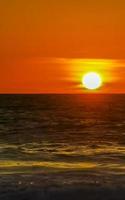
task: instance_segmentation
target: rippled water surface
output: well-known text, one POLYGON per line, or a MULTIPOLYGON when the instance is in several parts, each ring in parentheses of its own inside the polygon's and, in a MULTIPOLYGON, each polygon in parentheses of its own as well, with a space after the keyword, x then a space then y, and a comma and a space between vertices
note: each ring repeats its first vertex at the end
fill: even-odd
POLYGON ((82 172, 89 170, 97 173, 124 174, 125 172, 125 95, 1 95, 0 98, 0 174, 15 173, 38 173, 45 172, 45 173, 73 171, 82 172))

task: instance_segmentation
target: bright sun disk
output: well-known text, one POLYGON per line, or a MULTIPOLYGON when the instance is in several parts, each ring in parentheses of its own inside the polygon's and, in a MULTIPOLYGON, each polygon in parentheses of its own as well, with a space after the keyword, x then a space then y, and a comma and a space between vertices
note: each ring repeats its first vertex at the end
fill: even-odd
POLYGON ((88 89, 90 90, 94 90, 99 88, 100 86, 101 88, 102 83, 102 79, 100 75, 101 74, 99 74, 95 72, 90 72, 88 73, 87 73, 83 76, 82 81, 83 86, 88 89))

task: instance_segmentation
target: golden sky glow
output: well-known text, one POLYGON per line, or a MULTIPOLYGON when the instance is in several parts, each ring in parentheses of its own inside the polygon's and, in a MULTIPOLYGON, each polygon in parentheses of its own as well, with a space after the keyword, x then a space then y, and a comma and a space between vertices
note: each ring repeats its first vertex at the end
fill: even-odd
POLYGON ((95 71, 101 74, 104 80, 103 86, 96 92, 101 93, 125 93, 125 81, 124 77, 125 73, 125 22, 124 18, 125 8, 125 2, 122 0, 117 1, 111 0, 99 1, 101 0, 89 0, 85 1, 81 0, 77 1, 67 0, 60 1, 54 0, 5 0, 0 2, 0 47, 0 93, 82 93, 86 92, 81 85, 81 77, 86 73, 90 71, 95 71))

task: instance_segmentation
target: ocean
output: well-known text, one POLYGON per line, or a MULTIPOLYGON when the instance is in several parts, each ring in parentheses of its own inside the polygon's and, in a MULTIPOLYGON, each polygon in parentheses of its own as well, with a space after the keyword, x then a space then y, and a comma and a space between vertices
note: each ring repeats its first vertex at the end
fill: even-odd
POLYGON ((72 95, 57 95, 47 94, 45 95, 0 95, 0 200, 21 199, 21 200, 34 199, 66 199, 64 200, 75 199, 106 199, 125 199, 125 95, 119 94, 94 94, 72 95))

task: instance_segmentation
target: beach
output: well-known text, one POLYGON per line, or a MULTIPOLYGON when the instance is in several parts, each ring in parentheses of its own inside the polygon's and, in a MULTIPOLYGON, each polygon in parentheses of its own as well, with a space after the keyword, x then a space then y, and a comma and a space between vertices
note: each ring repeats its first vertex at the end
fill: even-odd
MULTIPOLYGON (((54 174, 49 177, 49 180, 47 175, 43 174, 30 175, 26 175, 22 174, 22 175, 17 174, 13 176, 11 175, 5 175, 0 177, 1 181, 0 182, 0 199, 5 200, 11 200, 9 199, 17 200, 15 199, 24 200, 34 199, 43 200, 65 200, 63 199, 69 200, 67 199, 76 200, 76 199, 83 200, 81 199, 92 200, 106 199, 113 200, 120 200, 124 199, 125 193, 125 180, 124 182, 125 177, 121 176, 122 177, 115 177, 115 182, 112 182, 111 176, 110 178, 105 177, 107 178, 96 177, 95 179, 95 175, 90 175, 91 173, 84 174, 81 178, 83 178, 83 179, 79 184, 77 180, 73 182, 69 179, 70 174, 71 173, 67 174, 62 174, 62 176, 59 174, 54 174), (67 177, 64 182, 64 180, 63 175, 67 177), (120 179, 122 179, 122 183, 121 181, 120 179)), ((78 176, 78 173, 74 174, 78 176)))

